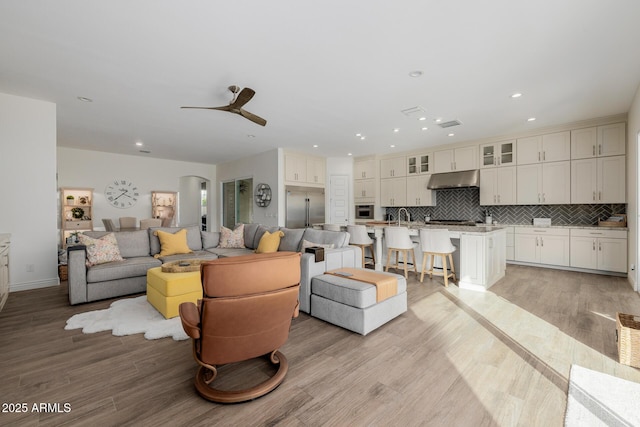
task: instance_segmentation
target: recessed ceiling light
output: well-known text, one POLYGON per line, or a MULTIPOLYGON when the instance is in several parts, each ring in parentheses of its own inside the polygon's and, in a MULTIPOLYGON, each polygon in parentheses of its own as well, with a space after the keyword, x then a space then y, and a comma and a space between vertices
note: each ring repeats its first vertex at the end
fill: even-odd
POLYGON ((414 70, 416 71, 411 71, 409 74, 409 76, 414 77, 418 77, 422 76, 423 72, 419 70, 414 70))
POLYGON ((94 101, 90 98, 79 96, 78 95, 77 99, 83 102, 92 102, 94 101))
POLYGON ((395 148, 396 147, 393 143, 392 145, 391 143, 390 148, 395 148))
POLYGON ((424 131, 429 129, 427 127, 423 127, 422 130, 424 131))
POLYGON ((448 136, 451 137, 455 135, 454 133, 449 133, 448 136))
POLYGON ((421 117, 417 120, 423 121, 426 120, 426 117, 421 117))
POLYGON ((315 144, 314 143, 313 148, 318 148, 318 146, 319 145, 315 144))
POLYGON ((139 147, 140 147, 144 145, 143 142, 142 142, 139 141, 134 144, 139 147))
POLYGON ((536 119, 535 117, 531 117, 526 120, 529 122, 531 122, 536 120, 536 119))
POLYGON ((356 135, 354 136, 358 137, 362 136, 361 133, 354 134, 356 135))
POLYGON ((511 98, 518 98, 522 96, 522 93, 515 93, 511 95, 511 98))
POLYGON ((360 138, 361 140, 365 140, 365 136, 361 136, 360 138))
POLYGON ((438 118, 434 120, 436 123, 439 123, 443 120, 440 118, 438 118))
POLYGON ((347 153, 348 156, 352 156, 352 153, 348 152, 350 153, 347 153))
POLYGON ((395 133, 397 133, 401 130, 398 128, 394 128, 393 131, 395 133))

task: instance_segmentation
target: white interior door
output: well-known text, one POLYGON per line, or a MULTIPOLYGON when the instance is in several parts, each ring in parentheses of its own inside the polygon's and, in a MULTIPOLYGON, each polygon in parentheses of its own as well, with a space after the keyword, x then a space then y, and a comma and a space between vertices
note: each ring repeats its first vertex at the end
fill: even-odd
POLYGON ((347 175, 331 175, 330 180, 330 224, 348 225, 349 221, 349 180, 347 175))

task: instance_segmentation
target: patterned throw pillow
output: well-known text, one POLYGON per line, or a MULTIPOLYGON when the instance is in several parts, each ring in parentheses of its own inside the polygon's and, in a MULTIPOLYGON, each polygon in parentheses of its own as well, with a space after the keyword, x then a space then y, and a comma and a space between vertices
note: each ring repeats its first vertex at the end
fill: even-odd
POLYGON ((221 235, 220 236, 219 248, 245 248, 244 241, 244 224, 238 224, 233 231, 226 227, 222 226, 220 230, 221 235))
POLYGON ((115 235, 113 233, 109 233, 98 239, 93 238, 82 234, 78 235, 79 242, 86 246, 87 261, 86 262, 87 266, 91 266, 116 261, 121 261, 125 260, 121 256, 115 235))

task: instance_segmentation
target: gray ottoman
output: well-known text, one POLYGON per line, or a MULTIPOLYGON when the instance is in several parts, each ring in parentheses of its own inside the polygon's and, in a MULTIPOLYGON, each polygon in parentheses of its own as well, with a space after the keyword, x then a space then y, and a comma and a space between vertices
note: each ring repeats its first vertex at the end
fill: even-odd
POLYGON ((311 307, 310 314, 315 317, 360 334, 365 335, 401 314, 407 311, 406 279, 401 275, 379 272, 383 274, 396 277, 398 281, 398 294, 376 304, 376 286, 370 284, 330 274, 325 274, 314 277, 311 282, 311 307))

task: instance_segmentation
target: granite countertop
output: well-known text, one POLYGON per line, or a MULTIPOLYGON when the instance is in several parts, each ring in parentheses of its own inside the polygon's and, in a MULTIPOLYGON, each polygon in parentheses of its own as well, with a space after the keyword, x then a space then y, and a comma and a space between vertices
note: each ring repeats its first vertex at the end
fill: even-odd
MULTIPOLYGON (((405 222, 401 222, 400 226, 405 226, 411 230, 418 230, 422 228, 437 229, 446 229, 450 231, 481 234, 488 233, 504 229, 504 226, 500 225, 486 225, 482 224, 476 225, 453 225, 431 224, 427 224, 423 222, 413 222, 409 223, 405 222)), ((381 229, 390 225, 384 221, 371 221, 366 223, 366 226, 381 229)), ((397 226, 398 222, 392 222, 390 226, 397 226)))
POLYGON ((569 228, 578 229, 595 229, 618 230, 628 230, 628 227, 620 227, 602 226, 591 224, 560 225, 542 226, 535 226, 531 224, 516 224, 498 223, 497 226, 508 227, 517 227, 540 228, 552 228, 565 229, 569 228))

